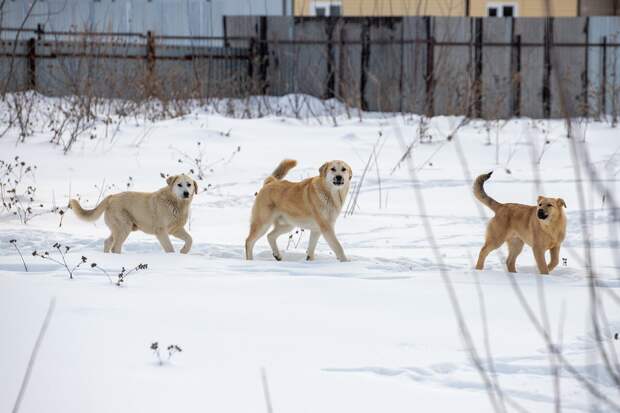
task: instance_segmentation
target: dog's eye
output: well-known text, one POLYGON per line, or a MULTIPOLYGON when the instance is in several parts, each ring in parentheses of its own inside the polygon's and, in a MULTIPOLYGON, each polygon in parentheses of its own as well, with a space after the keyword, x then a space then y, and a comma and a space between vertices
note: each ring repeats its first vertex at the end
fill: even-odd
POLYGON ((343 172, 347 171, 345 170, 347 169, 343 167, 341 170, 343 172))
POLYGON ((541 203, 537 206, 542 207, 542 203, 541 203))
POLYGON ((179 187, 182 187, 182 184, 180 183, 176 185, 179 187))
POLYGON ((552 207, 552 204, 547 204, 547 207, 552 207))
POLYGON ((332 167, 331 170, 332 172, 336 172, 336 168, 334 167, 332 167))
POLYGON ((186 186, 189 187, 192 185, 189 183, 188 182, 186 186))

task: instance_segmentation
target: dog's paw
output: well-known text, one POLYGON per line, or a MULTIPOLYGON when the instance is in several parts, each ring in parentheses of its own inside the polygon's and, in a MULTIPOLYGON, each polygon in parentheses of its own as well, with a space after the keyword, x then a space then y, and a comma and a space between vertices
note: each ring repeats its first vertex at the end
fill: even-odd
POLYGON ((282 258, 279 254, 275 254, 274 252, 273 256, 277 261, 281 261, 282 259, 282 258))
POLYGON ((341 262, 350 262, 350 260, 345 256, 344 256, 337 259, 341 262))
POLYGON ((306 257, 306 261, 312 261, 316 258, 313 256, 307 255, 306 257))

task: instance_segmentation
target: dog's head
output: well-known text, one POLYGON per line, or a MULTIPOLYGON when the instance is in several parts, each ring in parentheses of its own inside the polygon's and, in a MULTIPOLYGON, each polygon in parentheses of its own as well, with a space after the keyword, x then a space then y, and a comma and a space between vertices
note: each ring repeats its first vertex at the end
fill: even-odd
POLYGON ((198 187, 196 181, 190 177, 184 174, 169 176, 166 180, 167 183, 173 193, 178 199, 187 200, 191 200, 194 195, 198 193, 198 187))
POLYGON ((539 196, 537 200, 538 201, 537 210, 537 218, 544 222, 549 222, 554 220, 554 219, 562 214, 562 208, 566 208, 566 204, 564 200, 560 198, 551 198, 539 196))
POLYGON ((339 160, 325 162, 319 169, 320 175, 325 181, 328 187, 336 189, 347 188, 352 177, 352 169, 346 162, 339 160))

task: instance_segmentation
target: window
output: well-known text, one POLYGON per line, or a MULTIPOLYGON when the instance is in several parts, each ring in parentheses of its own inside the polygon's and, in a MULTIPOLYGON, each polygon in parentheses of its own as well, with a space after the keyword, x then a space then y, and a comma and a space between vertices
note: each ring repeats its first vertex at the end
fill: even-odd
POLYGON ((487 16, 492 17, 514 17, 518 16, 516 4, 506 3, 487 3, 487 16))
POLYGON ((329 15, 332 16, 340 16, 341 14, 341 6, 339 5, 330 5, 329 11, 329 15))
POLYGON ((341 16, 341 1, 313 1, 311 4, 310 11, 312 15, 317 16, 341 16))

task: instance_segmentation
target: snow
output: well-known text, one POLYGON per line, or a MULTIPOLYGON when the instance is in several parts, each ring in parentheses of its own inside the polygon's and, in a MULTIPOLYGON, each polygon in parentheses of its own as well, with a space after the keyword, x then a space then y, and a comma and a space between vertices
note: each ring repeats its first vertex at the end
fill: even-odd
MULTIPOLYGON (((540 296, 544 295, 549 326, 566 359, 605 396, 620 404, 620 393, 603 367, 592 328, 581 213, 587 218, 598 288, 607 311, 602 344, 609 350, 620 351, 613 334, 620 331, 620 311, 610 295, 620 293, 620 265, 610 209, 588 180, 584 180, 586 207, 581 210, 568 138, 562 121, 518 119, 500 123, 469 122, 448 140, 461 118, 436 117, 429 123, 430 143, 416 143, 411 154, 420 181, 413 185, 405 163, 395 168, 404 151, 396 136, 400 132, 408 145, 417 138, 419 117, 370 113, 348 116, 333 101, 327 114, 312 101, 313 115, 289 110, 284 97, 271 100, 284 108, 279 114, 245 119, 221 116, 211 108, 197 107, 184 117, 150 122, 127 120, 113 136, 104 137, 102 124, 95 130, 96 140, 83 136, 66 155, 49 141, 51 132, 39 121, 34 135, 19 145, 16 129, 0 138, 0 160, 20 159, 37 166, 34 180, 37 202, 64 207, 70 196, 79 195, 83 205, 91 208, 102 195, 124 190, 131 179, 131 190, 152 191, 165 185, 161 175, 197 171, 190 161, 203 156, 205 174, 193 203, 189 230, 195 241, 190 255, 165 255, 154 236, 132 233, 121 256, 102 253, 106 224, 80 222, 69 210, 60 225, 59 214, 41 214, 25 224, 5 212, 0 218, 0 412, 11 411, 51 297, 56 297, 56 305, 19 411, 106 412, 167 411, 267 412, 260 373, 264 367, 274 412, 330 412, 493 411, 487 392, 462 340, 448 295, 422 222, 428 218, 478 353, 486 364, 484 312, 496 378, 512 412, 515 403, 529 411, 554 410, 553 376, 545 343, 528 318, 504 270, 501 254, 491 254, 485 271, 472 270, 490 212, 481 208, 472 195, 470 177, 495 169, 485 188, 497 200, 532 204, 538 195, 536 174, 540 175, 541 193, 567 201, 568 233, 560 256, 568 259, 548 276, 538 276, 531 251, 527 246, 517 261, 518 274, 514 278, 537 317, 541 317, 540 296), (353 213, 340 216, 335 230, 351 262, 338 262, 323 239, 318 244, 316 262, 304 261, 308 233, 295 232, 278 240, 285 260, 276 263, 264 237, 255 246, 255 262, 241 259, 255 191, 283 157, 300 161, 287 177, 293 181, 314 175, 325 160, 342 159, 352 165, 356 186, 374 150, 377 159, 370 162, 353 213), (148 269, 131 273, 120 288, 85 263, 71 281, 62 265, 30 255, 33 250, 54 252, 55 241, 71 247, 66 259, 73 265, 83 256, 112 273, 146 262, 148 269), (160 366, 149 345, 177 344, 184 350, 160 366), (422 218, 415 198, 414 185, 421 190, 429 214, 422 218), (26 272, 11 240, 16 239, 30 271, 26 272), (467 163, 467 172, 459 160, 459 144, 467 163), (539 167, 532 165, 544 149, 539 167)), ((585 147, 605 186, 617 197, 620 156, 617 130, 602 121, 588 124, 585 147)), ((561 370, 562 410, 576 413, 590 408, 596 402, 570 372, 561 370)), ((599 402, 600 412, 614 408, 599 402)), ((183 242, 173 239, 177 251, 183 242)))

